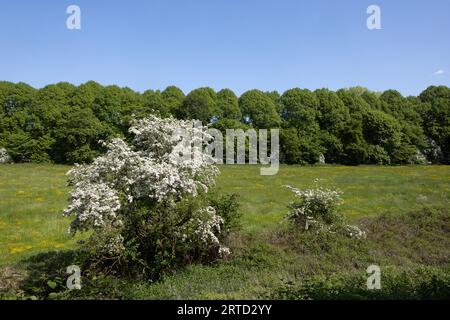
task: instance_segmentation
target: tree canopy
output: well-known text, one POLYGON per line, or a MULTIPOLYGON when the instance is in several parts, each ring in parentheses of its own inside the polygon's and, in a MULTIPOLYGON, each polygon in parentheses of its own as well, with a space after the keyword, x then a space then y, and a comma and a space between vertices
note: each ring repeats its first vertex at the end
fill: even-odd
POLYGON ((96 156, 105 152, 102 142, 118 136, 127 137, 131 120, 156 115, 163 118, 172 116, 179 119, 197 119, 222 131, 228 128, 251 128, 280 128, 281 160, 286 163, 316 163, 324 160, 328 163, 355 164, 373 164, 450 163, 450 88, 443 86, 431 86, 416 97, 405 97, 395 90, 374 92, 362 87, 345 88, 335 92, 327 89, 310 90, 297 88, 290 89, 280 95, 277 91, 248 90, 239 97, 230 89, 215 90, 207 87, 195 89, 185 95, 178 87, 170 86, 163 90, 148 90, 142 93, 112 85, 107 87, 92 81, 77 86, 63 82, 36 89, 24 83, 14 83, 2 81, 0 85, 0 148, 5 148, 14 162, 88 163, 96 156))

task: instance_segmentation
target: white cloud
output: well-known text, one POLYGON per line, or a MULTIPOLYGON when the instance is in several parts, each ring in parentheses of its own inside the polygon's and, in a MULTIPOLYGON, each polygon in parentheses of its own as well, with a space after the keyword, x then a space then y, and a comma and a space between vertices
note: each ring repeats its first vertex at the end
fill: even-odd
POLYGON ((434 75, 441 75, 445 73, 445 71, 441 69, 437 70, 435 73, 434 71, 434 75))

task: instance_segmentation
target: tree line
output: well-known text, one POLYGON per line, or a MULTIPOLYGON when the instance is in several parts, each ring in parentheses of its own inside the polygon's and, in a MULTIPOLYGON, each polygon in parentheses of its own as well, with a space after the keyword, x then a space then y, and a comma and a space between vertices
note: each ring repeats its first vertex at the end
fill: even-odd
POLYGON ((398 91, 373 92, 361 86, 333 91, 326 89, 310 90, 297 88, 291 89, 281 94, 276 91, 249 90, 238 97, 231 89, 214 90, 206 87, 193 90, 186 95, 178 87, 170 86, 163 90, 148 90, 142 93, 116 86, 104 86, 92 81, 77 86, 63 82, 36 89, 24 83, 0 82, 0 148, 5 148, 15 162, 51 162, 65 164, 89 162, 104 151, 102 142, 119 135, 127 137, 130 120, 151 114, 182 119, 197 119, 218 129, 280 128, 281 162, 289 164, 310 164, 321 162, 352 165, 363 164, 383 164, 450 163, 450 88, 445 86, 430 86, 418 96, 403 97, 398 91))

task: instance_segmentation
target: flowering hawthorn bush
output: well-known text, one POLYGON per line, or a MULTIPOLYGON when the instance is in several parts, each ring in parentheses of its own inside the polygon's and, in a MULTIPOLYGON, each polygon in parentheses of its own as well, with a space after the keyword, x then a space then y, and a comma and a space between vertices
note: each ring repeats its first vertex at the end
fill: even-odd
POLYGON ((159 276, 162 272, 169 271, 178 265, 193 261, 208 261, 228 255, 231 251, 222 243, 232 225, 232 221, 237 215, 237 207, 234 196, 222 196, 209 192, 219 171, 208 157, 200 153, 202 148, 212 137, 207 134, 203 126, 194 126, 192 121, 176 120, 172 118, 162 119, 153 116, 149 118, 134 121, 129 131, 133 137, 130 144, 119 138, 114 139, 106 145, 107 153, 95 159, 92 164, 78 165, 69 171, 69 185, 73 186, 69 205, 64 211, 65 215, 74 217, 70 227, 70 232, 85 231, 92 230, 91 235, 85 246, 92 255, 92 265, 113 270, 141 271, 152 276, 159 276), (191 154, 191 150, 194 156, 180 159, 181 154, 191 154), (233 203, 224 206, 223 203, 233 203), (182 136, 175 133, 182 132, 182 136))
POLYGON ((365 233, 357 226, 345 224, 343 216, 338 212, 338 208, 343 202, 341 190, 319 187, 311 189, 301 190, 288 185, 284 187, 288 187, 295 195, 295 200, 288 204, 291 210, 284 218, 296 226, 300 226, 305 230, 314 229, 318 232, 324 231, 333 233, 340 232, 352 237, 360 239, 365 237, 365 233))
POLYGON ((7 163, 11 162, 11 158, 8 153, 6 149, 4 148, 0 148, 0 164, 7 163))
POLYGON ((303 225, 305 230, 309 230, 310 226, 322 222, 326 224, 331 224, 340 219, 340 215, 337 212, 337 208, 342 201, 341 194, 343 193, 338 190, 334 190, 322 188, 300 190, 291 186, 285 186, 293 192, 296 197, 295 201, 291 202, 289 206, 292 209, 285 218, 293 222, 297 225, 303 225))

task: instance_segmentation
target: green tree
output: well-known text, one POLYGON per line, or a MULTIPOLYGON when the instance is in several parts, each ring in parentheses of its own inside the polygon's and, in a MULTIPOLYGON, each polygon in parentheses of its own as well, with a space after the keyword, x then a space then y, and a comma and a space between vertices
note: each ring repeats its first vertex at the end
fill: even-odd
POLYGON ((213 89, 205 87, 193 90, 186 96, 181 107, 177 113, 177 117, 183 119, 194 119, 201 120, 205 124, 207 124, 216 121, 221 115, 219 110, 217 110, 216 103, 216 94, 213 89))
POLYGON ((391 153, 395 152, 395 155, 392 155, 394 162, 403 163, 409 163, 414 162, 413 159, 417 154, 426 149, 426 142, 424 133, 422 127, 422 119, 417 109, 416 105, 420 103, 417 99, 405 98, 396 90, 387 90, 379 97, 382 104, 382 109, 388 114, 395 118, 398 122, 402 133, 401 144, 389 152, 391 153))
POLYGON ((322 155, 324 151, 323 147, 320 146, 320 142, 316 136, 299 135, 296 128, 282 128, 280 132, 281 153, 281 157, 282 161, 288 164, 314 164, 318 162, 320 155, 322 155))
POLYGON ((356 165, 366 163, 368 159, 367 144, 363 136, 363 131, 362 122, 356 119, 352 119, 345 123, 339 135, 340 140, 342 141, 343 147, 343 152, 339 163, 350 165, 356 165))
POLYGON ((99 141, 108 139, 111 133, 105 125, 96 118, 91 109, 76 107, 68 107, 63 111, 63 115, 58 124, 58 130, 55 130, 54 135, 55 143, 52 151, 54 159, 59 163, 83 163, 90 162, 102 151, 102 146, 99 141))
POLYGON ((239 99, 239 106, 241 110, 242 114, 242 118, 244 123, 251 125, 256 128, 263 128, 267 129, 279 127, 281 122, 278 114, 276 110, 276 106, 272 100, 263 92, 257 89, 248 91, 241 95, 239 99))
POLYGON ((319 89, 314 92, 316 97, 318 101, 317 108, 317 116, 319 125, 321 129, 326 131, 332 134, 336 134, 341 129, 343 124, 350 119, 349 109, 347 108, 336 93, 331 91, 327 89, 319 89))
POLYGON ((274 90, 275 91, 269 91, 264 93, 273 101, 274 105, 275 103, 275 108, 278 114, 281 115, 282 108, 281 97, 280 93, 278 91, 274 90))
POLYGON ((185 95, 182 90, 175 86, 168 86, 161 94, 165 107, 172 115, 176 115, 177 112, 181 107, 185 98, 185 95))
POLYGON ((161 93, 159 90, 153 91, 155 90, 147 90, 142 94, 143 99, 144 109, 144 116, 147 116, 151 114, 155 114, 161 117, 167 117, 170 115, 170 111, 165 103, 161 93))
POLYGON ((281 97, 281 101, 282 107, 281 112, 281 116, 283 120, 283 127, 285 128, 282 139, 284 146, 284 150, 287 162, 294 163, 293 161, 297 161, 297 163, 314 163, 318 162, 321 155, 324 151, 320 144, 320 138, 319 134, 320 130, 317 120, 319 101, 311 91, 294 88, 286 91, 281 97), (293 132, 296 132, 297 138, 294 140, 292 136, 293 132), (288 155, 293 155, 291 159, 288 155))
POLYGON ((430 138, 430 147, 435 150, 429 152, 434 161, 438 161, 446 164, 450 163, 450 88, 442 86, 431 86, 421 93, 419 97, 421 101, 428 105, 424 113, 424 119, 423 124, 425 133, 430 138))
POLYGON ((105 124, 110 127, 112 132, 116 132, 120 130, 122 123, 123 112, 122 107, 121 99, 122 89, 114 85, 101 88, 98 93, 96 93, 93 104, 92 110, 94 114, 99 120, 105 124))
POLYGON ((288 127, 296 128, 298 131, 309 132, 315 132, 318 128, 318 124, 316 121, 317 110, 319 105, 319 102, 314 93, 306 89, 300 89, 297 88, 286 91, 281 98, 282 108, 281 115, 282 119, 286 122, 288 127))
POLYGON ((142 95, 136 92, 129 88, 125 87, 126 88, 121 88, 120 92, 121 118, 121 130, 124 135, 128 135, 128 131, 132 119, 141 118, 145 116, 146 112, 144 104, 142 95))
POLYGON ((216 105, 217 109, 221 111, 222 118, 229 119, 240 120, 242 116, 241 111, 239 108, 238 98, 237 97, 232 90, 228 89, 221 89, 217 94, 216 101, 216 105))
POLYGON ((35 139, 31 137, 25 132, 16 131, 5 136, 3 138, 5 146, 7 149, 14 162, 33 162, 37 163, 44 162, 49 162, 50 160, 48 153, 52 146, 54 141, 49 135, 45 135, 35 139))
POLYGON ((359 94, 355 90, 347 89, 342 89, 337 91, 338 96, 344 104, 348 109, 353 119, 356 117, 360 119, 362 115, 366 110, 370 108, 369 104, 362 98, 363 92, 359 94))

